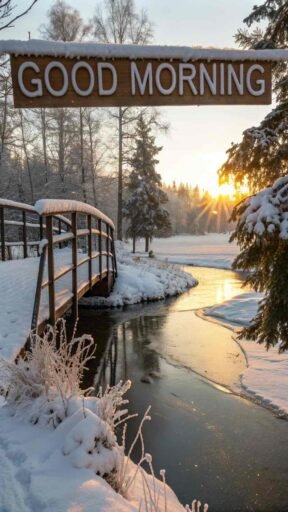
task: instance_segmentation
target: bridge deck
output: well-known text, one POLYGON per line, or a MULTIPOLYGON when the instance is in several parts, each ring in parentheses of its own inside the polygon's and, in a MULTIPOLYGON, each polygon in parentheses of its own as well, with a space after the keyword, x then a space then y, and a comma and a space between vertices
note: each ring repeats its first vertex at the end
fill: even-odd
MULTIPOLYGON (((1 262, 0 267, 0 354, 7 359, 11 359, 15 358, 28 336, 30 331, 31 321, 33 309, 40 258, 30 258, 1 262)), ((72 294, 71 271, 55 282, 56 293, 56 309, 63 308, 63 313, 69 309, 73 294, 72 294)), ((55 273, 59 272, 72 265, 72 251, 68 248, 56 250, 54 256, 55 260, 55 273)), ((84 286, 88 279, 88 263, 84 263, 79 269, 77 286, 80 299, 86 291, 84 286)), ((39 318, 40 323, 48 319, 49 315, 48 300, 48 291, 46 287, 42 293, 39 318)), ((96 258, 93 262, 93 278, 95 279, 99 272, 99 260, 96 258)), ((78 253, 78 261, 82 258, 86 258, 87 254, 78 253)), ((46 264, 44 276, 45 281, 47 278, 47 264, 46 264)), ((108 270, 102 267, 102 275, 108 270)))

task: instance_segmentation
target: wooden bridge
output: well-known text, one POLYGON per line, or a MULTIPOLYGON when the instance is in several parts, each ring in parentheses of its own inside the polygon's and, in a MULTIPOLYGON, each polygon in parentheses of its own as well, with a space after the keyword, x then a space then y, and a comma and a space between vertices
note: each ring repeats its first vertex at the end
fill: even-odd
MULTIPOLYGON (((114 241, 114 225, 111 219, 92 206, 73 200, 40 200, 33 206, 0 199, 0 325, 2 317, 5 326, 6 317, 13 315, 16 325, 19 317, 25 317, 21 329, 35 330, 41 334, 46 323, 55 324, 56 320, 72 308, 73 318, 78 318, 78 300, 85 295, 108 295, 112 288, 117 274, 117 268, 114 241), (13 294, 9 306, 9 294, 13 294), (29 310, 31 314, 28 326, 29 310), (3 319, 4 309, 7 314, 3 319)), ((1 350, 1 331, 0 333, 0 352, 1 350)), ((6 333, 6 338, 11 334, 6 333)))

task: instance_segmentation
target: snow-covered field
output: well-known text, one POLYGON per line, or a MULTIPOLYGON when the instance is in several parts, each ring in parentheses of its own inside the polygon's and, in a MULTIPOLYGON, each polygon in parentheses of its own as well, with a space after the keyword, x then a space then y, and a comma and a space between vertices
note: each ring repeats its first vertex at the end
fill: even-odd
POLYGON ((107 298, 99 297, 90 297, 81 299, 81 304, 86 305, 105 307, 118 307, 148 301, 158 300, 177 295, 196 285, 197 281, 193 277, 174 265, 155 260, 154 258, 145 258, 131 255, 128 244, 118 242, 116 245, 118 270, 118 276, 111 294, 107 298))
MULTIPOLYGON (((201 236, 183 235, 179 235, 167 238, 153 239, 151 244, 151 248, 158 258, 166 260, 172 263, 178 263, 188 265, 204 266, 217 268, 230 269, 233 261, 239 251, 235 243, 229 244, 229 234, 209 234, 201 236)), ((137 241, 136 250, 142 252, 144 251, 144 241, 137 241)))

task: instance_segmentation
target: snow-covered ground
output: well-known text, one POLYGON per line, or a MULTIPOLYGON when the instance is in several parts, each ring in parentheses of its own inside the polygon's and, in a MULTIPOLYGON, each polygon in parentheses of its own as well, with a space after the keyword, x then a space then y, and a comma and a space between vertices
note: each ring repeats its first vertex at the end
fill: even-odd
MULTIPOLYGON (((0 431, 0 481, 1 485, 0 500, 0 512, 131 512, 138 512, 140 500, 144 501, 143 486, 138 474, 133 491, 127 500, 115 491, 102 477, 96 475, 93 465, 93 456, 95 466, 95 455, 89 455, 91 448, 89 444, 94 446, 95 433, 101 424, 97 415, 81 406, 55 429, 31 424, 11 415, 11 411, 4 406, 0 411, 1 426, 0 431)), ((180 504, 172 490, 167 487, 168 505, 168 512, 184 512, 184 507, 180 504)), ((163 484, 156 480, 156 487, 160 492, 162 502, 158 512, 164 512, 163 484)), ((147 473, 147 478, 151 490, 153 490, 152 478, 147 473)), ((130 470, 134 475, 136 469, 135 465, 131 463, 130 470)), ((98 456, 98 460, 104 461, 103 453, 98 456)))
MULTIPOLYGON (((241 384, 246 392, 256 399, 281 413, 288 414, 288 353, 279 354, 277 347, 270 348, 267 352, 264 346, 252 341, 244 340, 240 340, 239 343, 246 355, 248 363, 248 368, 241 374, 241 384)), ((255 316, 259 302, 263 296, 259 293, 252 292, 239 295, 221 304, 204 309, 204 313, 209 316, 216 318, 229 325, 237 332, 237 326, 245 326, 255 316)))
POLYGON ((119 242, 116 244, 118 271, 118 276, 112 292, 109 297, 105 298, 101 297, 88 297, 81 300, 81 304, 108 307, 118 307, 148 301, 158 300, 179 294, 196 285, 197 281, 189 274, 184 272, 180 268, 166 262, 157 261, 153 258, 146 258, 131 255, 128 245, 119 242))
MULTIPOLYGON (((178 263, 187 265, 191 265, 230 269, 233 261, 239 251, 238 247, 235 243, 229 244, 229 234, 210 234, 201 236, 183 235, 179 235, 167 238, 153 239, 151 244, 151 248, 157 257, 161 259, 167 260, 172 263, 178 263)), ((136 250, 142 252, 144 251, 144 241, 137 241, 136 250)))
MULTIPOLYGON (((0 355, 5 358, 10 359, 15 358, 25 343, 30 331, 40 258, 39 257, 0 262, 0 355)), ((72 295, 72 274, 70 272, 56 281, 56 305, 57 307, 66 302, 72 295)), ((72 263, 72 251, 68 248, 55 251, 55 274, 68 268, 72 263)), ((48 319, 49 311, 48 307, 49 301, 47 287, 42 292, 39 316, 40 321, 48 319)), ((78 281, 78 287, 88 279, 88 264, 86 263, 79 268, 78 281)), ((93 260, 93 274, 99 272, 99 263, 97 258, 93 260)), ((44 276, 44 281, 48 279, 46 265, 44 276)), ((85 258, 86 255, 79 253, 78 258, 85 258)), ((104 263, 103 271, 107 270, 104 263)))

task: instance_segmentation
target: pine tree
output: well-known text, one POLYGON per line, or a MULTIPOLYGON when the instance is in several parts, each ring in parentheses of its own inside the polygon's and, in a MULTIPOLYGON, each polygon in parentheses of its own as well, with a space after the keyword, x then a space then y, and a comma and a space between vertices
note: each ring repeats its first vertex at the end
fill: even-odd
POLYGON ((247 337, 265 345, 267 349, 279 342, 279 351, 282 352, 288 349, 288 216, 287 212, 288 200, 288 177, 277 179, 272 186, 241 202, 234 208, 232 219, 237 221, 236 229, 230 240, 236 239, 241 248, 241 252, 233 263, 234 268, 249 272, 246 279, 246 283, 253 287, 256 291, 265 293, 264 299, 260 303, 257 314, 248 327, 241 331, 240 338, 247 337))
POLYGON ((156 157, 162 148, 156 146, 155 142, 155 138, 151 133, 151 129, 145 121, 142 115, 138 120, 136 128, 135 150, 130 162, 132 170, 130 174, 127 186, 128 196, 124 209, 124 215, 128 220, 129 223, 127 231, 127 235, 133 239, 133 253, 135 249, 136 238, 145 237, 145 251, 148 252, 149 248, 149 242, 157 232, 170 229, 170 221, 168 212, 161 206, 168 201, 168 197, 161 187, 161 176, 156 172, 155 167, 158 162, 156 157))
MULTIPOLYGON (((286 232, 288 201, 288 177, 283 177, 287 174, 288 154, 288 84, 287 75, 288 67, 286 61, 273 66, 273 86, 277 104, 273 111, 268 114, 258 127, 253 127, 245 131, 241 143, 232 145, 228 152, 228 159, 219 171, 221 182, 231 180, 236 185, 246 182, 255 193, 264 187, 268 188, 245 200, 235 207, 232 218, 237 224, 231 240, 237 239, 241 251, 234 263, 234 267, 249 272, 246 283, 251 284, 256 291, 264 292, 264 298, 259 305, 257 314, 248 327, 242 330, 240 337, 247 337, 265 344, 267 348, 279 342, 279 351, 288 350, 288 241, 288 236, 286 232)), ((249 28, 238 32, 236 39, 243 48, 288 48, 288 0, 266 0, 262 5, 254 7, 252 13, 244 21, 249 28), (261 28, 264 21, 268 22, 265 29, 261 28), (247 30, 256 24, 256 30, 247 30)))
MULTIPOLYGON (((279 177, 287 174, 288 152, 288 82, 287 78, 288 68, 287 62, 280 62, 273 66, 273 88, 277 105, 257 127, 252 127, 244 131, 242 141, 238 144, 233 144, 228 151, 228 158, 219 170, 219 174, 221 182, 233 181, 236 186, 246 182, 254 193, 269 185, 279 177)), ((283 49, 288 48, 288 0, 267 0, 259 6, 254 6, 252 12, 244 21, 248 28, 237 31, 236 40, 243 48, 264 49, 283 49)))

